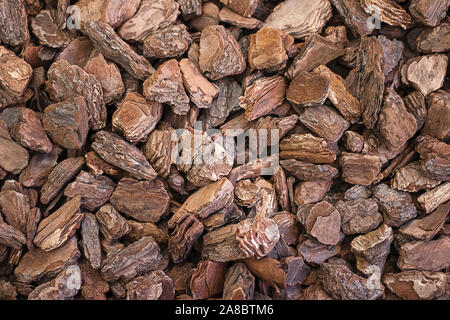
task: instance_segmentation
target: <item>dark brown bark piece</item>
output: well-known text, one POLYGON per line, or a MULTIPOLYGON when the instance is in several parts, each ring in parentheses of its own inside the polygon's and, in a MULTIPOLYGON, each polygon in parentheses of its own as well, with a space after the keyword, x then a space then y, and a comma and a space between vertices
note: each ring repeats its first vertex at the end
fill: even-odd
POLYGON ((428 115, 423 129, 423 133, 430 135, 444 141, 448 140, 450 137, 450 129, 448 126, 450 119, 450 95, 447 91, 439 90, 437 93, 430 94, 429 98, 428 115))
POLYGON ((85 143, 89 129, 89 116, 86 101, 83 96, 76 96, 59 103, 48 106, 44 111, 43 122, 44 128, 54 142, 64 148, 69 149, 81 149, 85 143))
POLYGON ((394 176, 391 181, 391 186, 395 189, 403 191, 414 192, 418 192, 422 190, 428 190, 435 187, 440 184, 440 181, 433 179, 429 177, 422 171, 421 167, 420 162, 414 162, 396 170, 394 176))
POLYGON ((412 201, 411 195, 405 192, 399 191, 394 190, 390 188, 385 184, 380 184, 373 188, 373 198, 378 202, 380 210, 383 213, 384 221, 387 224, 394 227, 398 227, 417 216, 417 210, 412 201))
POLYGON ((440 185, 435 188, 424 193, 417 198, 418 203, 420 204, 426 213, 430 213, 436 209, 440 205, 450 200, 450 181, 440 185))
POLYGON ((330 146, 328 142, 321 138, 308 134, 293 134, 283 139, 280 143, 280 150, 281 148, 280 157, 282 159, 294 159, 311 163, 333 163, 336 159, 336 151, 330 146))
POLYGON ((27 150, 12 140, 8 132, 6 125, 3 121, 0 121, 0 167, 9 172, 16 174, 20 173, 28 164, 29 160, 29 155, 27 150))
POLYGON ((24 1, 14 1, 2 0, 0 3, 0 41, 11 46, 15 46, 22 45, 30 39, 30 35, 28 29, 28 24, 27 13, 26 9, 24 5, 24 1))
POLYGON ((181 115, 186 115, 190 108, 189 104, 190 100, 185 91, 183 84, 183 80, 180 68, 178 63, 174 58, 165 62, 160 66, 158 68, 154 74, 145 81, 143 91, 146 98, 150 100, 155 100, 161 103, 166 103, 170 105, 174 113, 181 115))
POLYGON ((188 258, 195 243, 199 238, 202 234, 204 229, 203 225, 194 215, 190 214, 186 214, 178 220, 174 233, 170 237, 168 242, 171 258, 174 263, 179 263, 188 258))
POLYGON ((22 246, 26 244, 26 238, 24 234, 12 226, 5 223, 0 223, 0 244, 2 244, 8 247, 20 250, 22 246))
POLYGON ((359 199, 340 201, 336 202, 336 207, 341 216, 341 224, 342 230, 346 235, 359 234, 364 234, 375 229, 383 220, 382 215, 378 211, 378 205, 376 200, 359 198, 359 199))
POLYGON ((85 24, 83 31, 93 42, 98 51, 99 51, 107 58, 122 66, 127 72, 135 78, 140 80, 144 80, 150 76, 155 71, 149 62, 143 57, 139 55, 124 41, 116 34, 113 28, 106 23, 92 21, 85 24))
POLYGON ((450 22, 444 22, 438 26, 431 28, 426 29, 417 37, 416 42, 417 47, 418 51, 426 53, 442 53, 450 50, 450 22))
POLYGON ((88 263, 80 263, 79 266, 81 271, 82 281, 81 289, 81 293, 84 299, 89 300, 106 300, 106 294, 110 289, 110 288, 107 282, 101 278, 100 273, 96 270, 91 267, 88 263))
POLYGON ((219 263, 207 260, 199 263, 197 267, 194 271, 191 278, 190 283, 190 288, 194 299, 205 299, 213 296, 222 292, 224 284, 225 277, 227 270, 226 263, 219 263))
POLYGON ((126 284, 127 292, 126 300, 173 300, 175 295, 175 288, 172 279, 167 276, 164 272, 160 270, 156 270, 151 272, 146 275, 138 277, 132 280, 126 284))
POLYGON ((148 162, 142 152, 134 146, 128 143, 115 134, 107 131, 100 131, 95 136, 95 140, 92 144, 92 148, 102 159, 127 172, 137 178, 151 180, 155 178, 157 174, 148 162))
POLYGON ((223 293, 223 299, 228 300, 252 300, 254 295, 255 287, 255 278, 248 269, 244 263, 234 263, 228 270, 225 276, 224 286, 223 293))
POLYGON ((143 146, 142 151, 147 159, 155 169, 160 177, 166 178, 169 176, 172 163, 172 151, 175 146, 177 141, 172 138, 176 135, 175 131, 171 129, 165 130, 154 130, 150 135, 145 145, 143 146))
POLYGON ((160 220, 163 215, 165 215, 169 207, 170 196, 165 182, 159 179, 155 179, 151 181, 141 181, 130 178, 122 178, 119 182, 111 197, 110 202, 118 211, 127 215, 141 222, 156 222, 160 220))
POLYGON ((188 49, 192 41, 189 32, 184 24, 177 24, 163 29, 160 29, 150 35, 145 39, 144 44, 143 55, 147 58, 175 58, 183 55, 188 49))
POLYGON ((14 272, 14 274, 19 282, 30 283, 38 281, 45 277, 46 278, 50 278, 55 276, 66 267, 75 263, 80 256, 80 253, 77 247, 77 241, 76 237, 73 237, 64 245, 56 249, 49 252, 36 248, 24 254, 14 272))
POLYGON ((126 236, 126 240, 133 241, 137 241, 146 236, 151 236, 160 244, 164 244, 168 242, 169 235, 161 229, 156 225, 152 223, 145 223, 137 222, 132 220, 128 220, 128 223, 131 228, 130 232, 126 236))
POLYGON ((35 245, 48 252, 57 249, 66 243, 75 233, 79 229, 84 216, 84 214, 80 212, 80 197, 79 196, 68 201, 56 211, 46 218, 41 221, 37 229, 34 241, 35 245))
POLYGON ((450 238, 448 237, 442 237, 436 240, 426 241, 416 241, 403 244, 399 249, 399 258, 397 262, 397 265, 402 271, 415 269, 432 272, 441 270, 449 267, 450 263, 450 238))
POLYGON ((63 60, 58 60, 52 64, 48 72, 48 79, 46 83, 47 90, 52 100, 59 102, 62 102, 70 98, 76 97, 80 95, 84 97, 86 101, 86 105, 89 118, 89 125, 91 129, 96 130, 104 128, 106 124, 106 107, 103 100, 103 93, 100 82, 92 75, 86 72, 78 66, 72 65, 63 60))
POLYGON ((246 67, 246 63, 236 39, 232 35, 230 31, 219 25, 213 25, 205 28, 202 32, 200 40, 200 48, 199 63, 200 69, 204 75, 212 80, 218 80, 225 77, 243 73, 246 67))
POLYGON ((250 66, 255 69, 265 69, 276 70, 285 68, 288 58, 287 52, 293 43, 293 38, 278 29, 268 28, 264 28, 254 34, 250 35, 250 42, 248 55, 250 66))
POLYGON ((0 115, 0 120, 3 120, 7 126, 12 138, 23 146, 31 150, 43 153, 48 153, 52 151, 53 146, 46 134, 38 116, 33 110, 23 107, 11 107, 4 110, 0 115))
POLYGON ((227 23, 231 25, 239 28, 252 29, 257 29, 262 27, 263 23, 259 20, 255 18, 247 18, 243 17, 232 10, 229 9, 225 7, 220 10, 219 15, 219 20, 222 22, 227 23))
POLYGON ((403 98, 404 103, 407 111, 411 114, 415 116, 417 124, 417 128, 418 130, 422 128, 427 118, 427 108, 425 102, 424 96, 418 91, 414 91, 408 95, 403 98))
POLYGON ((361 36, 366 36, 370 35, 373 31, 369 26, 368 22, 370 18, 370 14, 368 14, 362 9, 360 1, 356 0, 331 0, 331 2, 337 10, 340 15, 344 17, 346 25, 356 32, 361 36))
POLYGON ((40 44, 53 48, 63 48, 67 46, 72 40, 70 34, 65 30, 60 29, 57 25, 50 11, 51 10, 42 10, 39 14, 34 17, 31 22, 31 29, 33 33, 39 40, 40 44))
POLYGON ((342 170, 342 179, 347 182, 352 184, 365 185, 371 185, 375 180, 377 176, 380 172, 382 167, 382 161, 380 156, 372 155, 363 155, 343 152, 340 158, 340 163, 342 170))
POLYGON ((41 219, 41 212, 39 208, 33 208, 28 212, 27 223, 26 233, 27 243, 27 247, 29 251, 33 250, 34 246, 34 240, 36 233, 38 225, 41 219))
POLYGON ((299 206, 303 205, 310 204, 322 201, 325 196, 331 187, 331 182, 324 180, 315 180, 313 181, 304 181, 299 183, 295 188, 295 195, 294 199, 295 203, 299 206))
POLYGON ((242 0, 244 1, 238 0, 220 0, 221 3, 232 10, 244 17, 251 17, 256 12, 258 5, 259 1, 257 0, 242 0))
POLYGON ((392 26, 400 26, 404 29, 407 29, 413 22, 411 17, 405 9, 399 4, 392 0, 361 0, 361 5, 364 10, 369 14, 378 14, 380 20, 392 26))
POLYGON ((152 237, 145 237, 121 250, 118 251, 108 256, 104 262, 101 270, 103 278, 109 282, 121 279, 125 281, 128 281, 147 272, 157 269, 160 264, 162 257, 158 245, 152 237))
POLYGON ((90 213, 85 213, 83 221, 81 225, 82 246, 83 248, 84 257, 89 261, 90 265, 93 269, 99 269, 101 266, 101 245, 99 235, 99 226, 97 222, 96 216, 90 213))
MULTIPOLYGON (((98 222, 99 228, 104 237, 110 240, 117 240, 130 233, 131 227, 129 221, 119 214, 115 208, 111 204, 106 204, 100 208, 97 212, 95 216, 98 222)), ((140 240, 136 239, 135 241, 140 240)))
POLYGON ((293 78, 289 87, 286 93, 286 98, 291 102, 299 105, 306 106, 315 106, 323 104, 327 98, 329 93, 330 81, 328 77, 312 73, 304 72, 299 74, 293 78))
POLYGON ((77 196, 81 196, 81 207, 89 211, 93 211, 100 207, 108 201, 112 194, 116 184, 109 178, 105 176, 96 176, 89 172, 85 171, 81 171, 74 181, 67 186, 64 191, 64 197, 73 198, 77 196))
POLYGON ((279 76, 273 76, 269 77, 265 77, 257 80, 249 87, 245 89, 244 96, 239 98, 239 105, 245 109, 245 120, 251 121, 270 113, 283 103, 285 97, 286 87, 286 82, 284 78, 279 76))
POLYGON ((78 265, 71 265, 66 268, 62 271, 52 280, 48 282, 42 284, 36 287, 28 296, 28 300, 69 300, 75 296, 78 292, 81 287, 82 281, 81 273, 80 269, 78 265))
POLYGON ((301 243, 298 247, 298 251, 299 253, 307 263, 314 265, 319 265, 321 264, 330 258, 335 256, 339 254, 340 250, 340 246, 333 246, 325 245, 314 239, 307 239, 301 243))
POLYGON ((43 204, 49 204, 65 186, 69 182, 79 173, 84 164, 84 160, 81 156, 77 158, 68 158, 64 160, 54 167, 49 175, 47 180, 41 189, 40 202, 43 204))
POLYGON ((322 180, 332 180, 338 173, 337 169, 329 165, 316 165, 292 159, 290 160, 281 160, 280 163, 283 168, 289 173, 297 178, 297 179, 305 181, 312 181, 317 179, 322 180))
POLYGON ((449 5, 449 3, 445 1, 433 0, 412 0, 409 7, 410 12, 417 21, 423 24, 430 26, 437 26, 442 19, 445 18, 449 5))
POLYGON ((28 213, 31 207, 29 197, 23 193, 12 190, 5 190, 2 187, 2 192, 0 192, 0 209, 4 218, 5 222, 23 233, 26 233, 27 221, 28 213))
POLYGON ((97 175, 101 175, 105 173, 105 174, 117 177, 122 177, 125 173, 125 172, 118 168, 108 163, 98 156, 93 150, 85 154, 85 159, 86 165, 93 174, 97 175))

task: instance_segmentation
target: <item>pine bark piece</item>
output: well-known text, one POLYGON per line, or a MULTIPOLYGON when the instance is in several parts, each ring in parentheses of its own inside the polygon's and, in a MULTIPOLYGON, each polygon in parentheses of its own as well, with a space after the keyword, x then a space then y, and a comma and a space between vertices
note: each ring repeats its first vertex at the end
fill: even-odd
POLYGON ((150 271, 158 269, 162 259, 162 256, 159 248, 155 240, 151 237, 145 237, 125 248, 114 253, 107 257, 102 266, 101 272, 104 279, 109 282, 119 280, 129 281, 138 276, 150 271))
POLYGON ((283 138, 290 131, 295 127, 298 121, 298 115, 290 115, 292 116, 278 118, 269 116, 263 118, 259 118, 252 126, 260 137, 267 135, 267 143, 269 146, 273 146, 279 143, 279 139, 283 138), (272 130, 278 130, 278 136, 273 138, 272 137, 272 130), (263 131, 267 129, 267 133, 263 131))
POLYGON ((264 281, 269 285, 277 289, 286 287, 286 274, 285 270, 283 270, 281 262, 277 260, 271 258, 265 257, 266 258, 258 259, 253 258, 249 259, 245 259, 244 262, 250 271, 258 278, 264 281))
POLYGON ((32 208, 28 213, 27 222, 26 235, 27 243, 27 247, 29 251, 33 250, 34 246, 34 240, 36 233, 38 225, 41 219, 41 212, 39 208, 32 208))
POLYGON ((413 137, 417 130, 417 123, 415 117, 409 113, 406 109, 402 99, 394 90, 388 88, 384 100, 384 105, 379 115, 377 126, 379 132, 384 142, 390 150, 396 150, 406 143, 411 137, 413 137))
POLYGON ((305 181, 322 180, 332 180, 338 173, 337 169, 329 165, 316 165, 300 161, 293 159, 288 160, 281 160, 280 163, 283 168, 289 173, 297 178, 297 179, 305 181))
POLYGON ((440 90, 435 93, 430 94, 429 98, 428 117, 426 120, 422 133, 430 135, 440 140, 445 141, 450 138, 450 129, 448 126, 450 119, 450 94, 442 90, 440 90))
POLYGON ((192 41, 191 36, 184 24, 177 24, 163 29, 159 29, 147 37, 144 42, 143 55, 147 58, 175 58, 183 55, 189 48, 192 41))
POLYGON ((280 76, 273 76, 269 77, 265 77, 257 80, 249 87, 245 89, 244 96, 239 98, 239 103, 241 107, 245 109, 245 118, 247 121, 251 121, 263 116, 267 115, 270 113, 283 103, 287 86, 284 78, 280 76))
POLYGON ((224 7, 220 10, 219 15, 219 20, 222 22, 227 23, 233 26, 235 26, 239 28, 252 29, 258 29, 262 27, 263 23, 259 20, 255 18, 247 18, 243 17, 237 13, 236 13, 232 10, 231 10, 226 7, 224 7))
POLYGON ((202 14, 202 1, 200 0, 177 0, 175 1, 179 4, 180 8, 179 8, 182 14, 185 15, 190 16, 188 15, 193 15, 197 16, 202 14))
POLYGON ((185 292, 189 285, 189 281, 193 271, 194 267, 193 263, 191 263, 187 262, 182 264, 174 265, 167 273, 167 274, 172 280, 174 284, 176 292, 185 292))
POLYGON ((362 8, 369 14, 374 14, 374 12, 378 14, 381 21, 386 23, 392 26, 400 26, 404 29, 407 29, 413 22, 411 17, 406 10, 402 8, 399 4, 392 0, 362 0, 361 3, 362 8))
POLYGON ((440 141, 432 137, 428 136, 420 136, 417 140, 417 144, 415 148, 420 155, 420 170, 424 173, 429 177, 437 180, 446 181, 450 179, 450 145, 440 141))
POLYGON ((196 268, 193 273, 190 282, 190 288, 194 299, 204 299, 212 297, 217 294, 222 293, 226 273, 227 271, 227 267, 226 263, 219 263, 207 260, 205 261, 201 261, 196 268))
POLYGON ((274 213, 278 211, 278 204, 276 196, 276 192, 273 184, 262 178, 258 177, 255 181, 256 186, 260 187, 261 201, 257 202, 255 206, 255 217, 262 217, 264 218, 268 217, 272 217, 274 213))
POLYGON ((334 299, 343 300, 375 300, 384 294, 384 288, 380 281, 375 279, 374 281, 362 277, 352 272, 342 259, 333 259, 320 265, 319 274, 319 278, 322 285, 326 292, 328 292, 334 299))
POLYGON ((344 49, 342 44, 337 44, 329 39, 322 37, 318 34, 313 34, 308 38, 298 54, 294 59, 291 65, 286 72, 286 76, 291 79, 304 72, 309 72, 322 65, 326 65, 344 54, 344 49))
POLYGON ((403 56, 404 46, 403 42, 395 39, 389 40, 385 35, 378 36, 378 40, 381 46, 384 53, 385 63, 385 76, 388 77, 391 72, 396 68, 403 56))
POLYGON ((152 180, 156 178, 157 174, 148 162, 145 157, 139 149, 123 140, 116 134, 106 131, 101 131, 96 133, 94 141, 91 146, 94 151, 104 160, 113 165, 129 173, 133 176, 141 179, 152 180))
POLYGON ((359 236, 353 239, 351 243, 351 250, 355 255, 357 263, 356 265, 357 269, 368 276, 372 275, 377 271, 380 275, 384 267, 388 255, 389 253, 391 244, 394 238, 394 234, 393 229, 385 224, 383 224, 375 230, 359 236))
POLYGON ((151 236, 160 244, 166 244, 169 238, 168 234, 153 223, 145 223, 137 222, 132 220, 128 220, 128 223, 131 228, 130 232, 126 234, 126 239, 133 242, 137 241, 146 236, 151 236))
POLYGON ((143 57, 139 55, 123 40, 116 34, 113 28, 106 23, 92 21, 85 24, 83 31, 92 41, 97 49, 99 51, 107 58, 122 66, 130 75, 139 80, 145 80, 155 71, 149 62, 143 57))
POLYGON ((93 0, 95 1, 87 0, 80 0, 75 3, 81 10, 80 14, 81 24, 90 21, 100 21, 108 23, 111 27, 116 28, 126 21, 133 17, 137 11, 141 3, 141 0, 93 0))
POLYGON ((106 203, 113 193, 116 184, 109 178, 105 176, 98 176, 86 171, 81 171, 74 181, 67 186, 64 191, 64 197, 73 198, 77 196, 81 196, 81 208, 85 209, 92 212, 106 203))
POLYGON ((260 194, 261 187, 253 183, 249 180, 239 180, 235 185, 234 193, 235 197, 235 201, 238 205, 243 206, 250 208, 255 206, 257 202, 261 201, 261 192, 260 194))
POLYGON ((41 189, 40 202, 43 204, 48 205, 57 195, 65 186, 68 183, 79 173, 84 164, 84 160, 81 156, 77 158, 68 158, 64 160, 54 167, 49 175, 47 180, 41 189))
POLYGON ((42 284, 36 287, 28 296, 28 300, 69 300, 73 298, 78 292, 81 287, 82 281, 81 273, 80 269, 78 265, 71 265, 62 271, 52 280, 48 282, 42 284))
POLYGON ((292 44, 294 39, 280 30, 272 28, 264 28, 253 34, 248 38, 250 39, 249 52, 248 56, 250 65, 253 69, 265 69, 276 70, 285 68, 288 58, 289 58, 287 52, 292 44))
POLYGON ((89 115, 85 98, 82 96, 75 96, 77 97, 70 98, 62 102, 51 105, 45 109, 43 118, 42 120, 44 128, 54 142, 64 148, 69 149, 81 149, 84 145, 86 141, 89 129, 89 115))
POLYGON ((23 146, 31 150, 43 153, 48 153, 52 150, 53 146, 46 134, 38 116, 33 110, 23 107, 11 107, 4 110, 0 115, 0 120, 3 120, 7 126, 12 138, 23 146))
MULTIPOLYGON (((219 10, 219 6, 212 2, 207 2, 200 5, 200 14, 190 21, 190 25, 196 30, 201 32, 204 29, 209 26, 219 24, 219 16, 218 18, 219 10)), ((191 53, 197 51, 197 62, 198 60, 198 53, 199 47, 198 43, 194 42, 191 47, 188 54, 189 58, 192 58, 191 53)), ((196 2, 200 0, 177 0, 179 2, 181 1, 196 2)), ((183 4, 180 4, 182 11, 183 4)))
POLYGON ((378 211, 378 206, 377 202, 371 199, 364 199, 360 198, 358 199, 342 201, 342 199, 336 203, 336 207, 341 216, 341 224, 342 230, 346 235, 361 234, 365 234, 375 229, 383 221, 383 217, 378 211))
POLYGON ((149 135, 154 129, 161 118, 162 114, 162 105, 158 102, 148 100, 138 93, 130 92, 129 91, 117 110, 114 112, 112 120, 113 130, 123 133, 127 140, 131 143, 143 142, 147 139, 149 135))
POLYGON ((415 91, 403 98, 403 100, 406 108, 409 113, 415 116, 418 130, 422 128, 427 118, 427 109, 424 97, 419 91, 415 91))
POLYGON ((417 50, 421 52, 428 53, 443 53, 450 50, 450 22, 445 22, 435 27, 426 29, 417 37, 416 42, 417 50))
POLYGON ((18 265, 14 271, 17 281, 25 283, 30 283, 53 277, 55 276, 65 268, 75 263, 80 256, 80 252, 77 247, 77 241, 76 237, 73 237, 64 245, 54 250, 47 252, 39 248, 34 248, 33 250, 29 251, 22 256, 18 265))
POLYGON ((430 26, 437 26, 441 20, 445 18, 449 5, 449 3, 445 1, 433 0, 412 0, 409 7, 409 11, 416 20, 421 23, 430 26))
POLYGON ((207 128, 216 127, 223 124, 226 120, 231 112, 236 109, 240 108, 238 100, 242 93, 242 89, 240 85, 235 81, 231 79, 226 78, 226 79, 219 80, 214 83, 219 89, 219 94, 213 101, 210 108, 204 111, 204 116, 203 121, 206 125, 207 128))
POLYGON ((320 33, 326 23, 332 16, 332 8, 330 2, 327 0, 320 0, 312 2, 307 0, 286 0, 278 5, 269 16, 266 20, 264 25, 265 27, 278 28, 297 39, 301 39, 316 33, 320 33), (296 9, 302 8, 301 13, 296 9))
POLYGON ((176 142, 172 138, 175 133, 175 131, 171 129, 166 130, 154 130, 150 135, 147 141, 142 150, 145 156, 161 177, 166 178, 169 176, 172 163, 172 151, 176 144, 176 142))
POLYGON ((221 3, 235 12, 244 17, 248 18, 252 16, 256 11, 259 4, 259 0, 220 0, 221 3))
POLYGON ((18 181, 26 187, 38 187, 45 183, 48 176, 57 163, 58 156, 61 151, 61 149, 57 147, 53 147, 52 151, 46 154, 36 153, 32 155, 28 165, 21 173, 18 181))
POLYGON ((252 300, 254 295, 255 287, 255 278, 248 269, 245 264, 240 262, 232 265, 228 270, 225 276, 224 287, 222 296, 224 300, 252 300))
POLYGON ((175 288, 172 279, 167 276, 164 272, 160 270, 156 270, 151 272, 146 275, 138 277, 132 280, 126 284, 127 292, 126 300, 173 300, 175 296, 175 288))
POLYGON ((42 10, 39 14, 34 17, 31 22, 31 29, 33 33, 39 40, 40 44, 53 48, 63 48, 67 46, 72 40, 70 34, 65 30, 60 29, 57 25, 50 11, 51 10, 42 10))
POLYGON ((27 12, 23 1, 14 1, 2 0, 0 3, 0 41, 11 46, 16 46, 21 45, 28 41, 30 38, 28 27, 27 12))
POLYGON ((182 59, 179 63, 180 68, 184 85, 189 95, 191 101, 199 108, 210 108, 214 99, 218 96, 219 92, 219 88, 214 84, 208 81, 200 72, 192 61, 188 59, 182 59))
POLYGON ((87 62, 83 69, 87 72, 95 76, 100 83, 102 87, 104 100, 105 104, 109 104, 120 99, 123 94, 125 89, 120 71, 118 67, 114 63, 106 61, 102 54, 98 54, 87 62))
POLYGON ((107 300, 105 295, 110 289, 110 288, 107 282, 101 278, 99 271, 94 269, 87 263, 80 263, 79 265, 81 272, 82 279, 81 292, 82 295, 85 300, 107 300))
MULTIPOLYGON (((2 68, 0 71, 0 109, 19 102, 24 94, 32 77, 33 69, 25 60, 19 58, 11 51, 0 45, 0 61, 2 68)), ((4 0, 0 5, 4 5, 8 6, 10 4, 6 4, 6 0, 4 0)))
POLYGON ((68 201, 56 211, 46 218, 41 221, 37 229, 34 241, 35 245, 47 252, 58 248, 65 244, 75 233, 79 229, 85 214, 80 213, 80 196, 68 201))
POLYGON ((339 160, 342 171, 342 179, 347 182, 351 184, 362 185, 371 185, 375 180, 378 175, 381 171, 382 165, 382 160, 380 156, 372 155, 365 155, 343 152, 339 160))
POLYGON ((200 69, 205 76, 212 80, 218 80, 228 76, 238 75, 244 72, 246 68, 246 62, 242 54, 242 52, 236 40, 229 30, 219 25, 207 26, 202 32, 200 40, 200 48, 199 63, 200 69))
POLYGON ((308 128, 321 137, 330 142, 335 142, 339 141, 343 134, 350 127, 350 123, 339 115, 333 108, 326 106, 319 106, 307 108, 305 112, 300 115, 299 120, 308 128))
POLYGON ((362 37, 358 50, 359 54, 357 60, 357 67, 351 72, 354 72, 357 78, 356 89, 356 97, 360 102, 364 109, 362 115, 363 121, 366 127, 370 129, 374 127, 378 119, 379 112, 382 106, 384 89, 385 75, 384 77, 385 64, 384 53, 381 45, 379 41, 376 37, 362 37))
MULTIPOLYGON (((128 220, 121 216, 113 206, 108 203, 100 208, 97 212, 95 216, 98 222, 99 228, 104 237, 110 240, 117 240, 130 233, 131 229, 131 226, 128 220)), ((134 240, 136 241, 140 239, 134 240)))
POLYGON ((0 121, 0 167, 6 171, 16 174, 20 173, 28 165, 29 159, 29 155, 27 150, 12 140, 7 130, 6 125, 3 121, 0 121))
POLYGON ((0 283, 0 299, 3 300, 16 300, 17 294, 16 288, 15 287, 11 282, 3 280, 1 280, 0 283))
POLYGON ((383 282, 389 290, 393 292, 397 296, 405 300, 431 300, 436 298, 445 294, 447 286, 447 278, 445 274, 440 272, 431 272, 416 270, 411 270, 398 273, 388 273, 383 276, 383 282))
POLYGON ((318 203, 314 204, 300 206, 297 212, 297 216, 299 220, 303 225, 308 233, 315 237, 320 242, 326 245, 336 245, 340 239, 339 231, 340 233, 340 214, 333 205, 325 201, 323 201, 318 203))
POLYGON ((86 105, 89 118, 89 125, 91 129, 96 130, 104 128, 106 124, 106 107, 103 100, 103 93, 100 82, 92 75, 86 72, 79 67, 71 64, 63 60, 58 60, 52 64, 48 72, 48 79, 46 83, 48 92, 52 100, 59 102, 62 102, 70 98, 74 98, 78 96, 83 96, 86 101, 86 105))
POLYGON ((315 265, 319 265, 326 261, 330 258, 335 256, 339 254, 340 250, 340 246, 331 246, 325 245, 314 239, 307 239, 300 244, 298 248, 299 255, 301 255, 304 260, 309 264, 315 265))
POLYGON ((293 134, 283 139, 280 143, 280 150, 281 148, 280 157, 282 159, 294 159, 311 163, 333 163, 336 159, 336 153, 334 149, 329 146, 328 142, 321 138, 308 134, 293 134))
POLYGON ((389 225, 395 227, 399 227, 408 221, 415 218, 417 215, 417 210, 412 201, 411 195, 408 193, 391 189, 385 184, 380 184, 373 188, 373 197, 377 202, 384 218, 384 222, 389 225))
POLYGON ((141 181, 131 178, 122 178, 119 182, 111 197, 110 202, 118 211, 127 215, 141 222, 158 222, 164 214, 168 211, 170 199, 169 192, 165 183, 159 179, 155 179, 151 181, 141 181))
POLYGON ((345 24, 355 31, 361 36, 367 36, 371 34, 373 30, 369 27, 368 22, 370 18, 370 14, 366 13, 361 6, 360 1, 356 0, 331 0, 331 2, 337 10, 340 15, 345 18, 345 24))
POLYGON ((329 88, 327 97, 339 111, 344 119, 345 119, 351 123, 355 123, 360 119, 362 110, 359 102, 350 92, 347 88, 344 79, 340 76, 334 73, 329 69, 323 65, 314 69, 314 73, 316 73, 322 76, 325 76, 329 78, 329 88))
POLYGON ((424 96, 428 96, 432 92, 440 89, 443 85, 448 63, 448 58, 446 55, 436 54, 431 55, 427 55, 412 59, 407 62, 404 67, 407 80, 413 87, 421 92, 424 96))
POLYGON ((145 81, 143 91, 146 98, 150 100, 155 100, 161 103, 166 103, 170 105, 174 113, 181 115, 186 115, 190 108, 189 103, 190 101, 185 91, 183 84, 183 80, 180 68, 178 63, 174 58, 163 63, 152 76, 145 81))
POLYGON ((295 78, 293 78, 289 87, 286 93, 286 98, 291 102, 302 106, 306 106, 310 107, 313 106, 322 105, 328 97, 330 84, 330 78, 316 74, 305 72, 298 74, 295 78))
POLYGON ((86 165, 93 174, 98 176, 99 175, 106 174, 112 176, 118 177, 122 177, 125 173, 125 172, 118 168, 108 163, 98 156, 93 150, 85 154, 85 159, 86 165))
POLYGON ((396 170, 394 176, 391 181, 391 185, 394 189, 402 191, 414 192, 418 192, 422 190, 428 190, 435 187, 439 185, 441 181, 433 179, 424 174, 422 170, 419 162, 414 162, 396 170))
POLYGON ((138 10, 134 17, 122 24, 118 31, 119 36, 127 41, 143 41, 151 34, 155 31, 169 26, 173 24, 179 15, 179 4, 174 0, 142 0, 138 10))
POLYGON ((22 246, 26 244, 26 238, 24 234, 12 226, 5 223, 0 223, 0 244, 2 244, 8 247, 18 250, 22 248, 22 246))
POLYGON ((233 204, 220 210, 204 219, 200 219, 204 226, 205 230, 210 231, 217 229, 226 225, 227 224, 233 224, 243 220, 246 216, 242 209, 234 203, 233 204))
POLYGON ((430 213, 440 206, 442 204, 450 200, 450 181, 440 185, 435 188, 424 193, 417 198, 418 203, 419 203, 426 213, 430 213))
POLYGON ((204 235, 203 240, 203 256, 214 261, 221 262, 233 261, 245 258, 254 257, 260 258, 265 256, 274 248, 280 237, 277 224, 272 219, 266 218, 257 218, 255 219, 246 219, 236 224, 228 225, 222 228, 210 232, 204 235))
POLYGON ((169 247, 171 258, 174 263, 179 263, 183 261, 188 258, 195 243, 199 238, 202 234, 204 229, 203 225, 194 215, 190 214, 186 214, 178 220, 176 228, 174 232, 169 239, 168 243, 169 247))
POLYGON ((418 270, 434 272, 447 268, 450 264, 450 237, 442 237, 436 240, 426 241, 417 241, 403 244, 399 249, 399 258, 397 262, 397 267, 403 271, 418 269, 418 270))
POLYGON ((420 219, 415 219, 404 225, 399 229, 400 234, 412 237, 418 240, 431 240, 440 231, 443 226, 450 211, 450 202, 449 202, 439 206, 439 207, 430 214, 420 219))
POLYGON ((173 228, 178 221, 185 213, 189 213, 199 218, 206 218, 210 215, 230 205, 234 198, 234 188, 232 183, 226 178, 222 178, 221 180, 207 185, 201 188, 190 196, 187 199, 183 204, 171 218, 169 221, 169 227, 173 228))
POLYGON ((286 211, 291 211, 290 202, 286 174, 282 167, 278 166, 273 176, 273 183, 276 193, 276 195, 278 199, 278 203, 281 208, 281 210, 286 211))
POLYGON ((99 235, 99 226, 96 219, 96 216, 90 213, 85 213, 83 221, 81 225, 82 246, 83 248, 84 257, 89 261, 90 265, 93 269, 99 269, 101 266, 101 245, 99 235))
POLYGON ((13 190, 3 190, 0 193, 0 209, 3 215, 5 222, 23 233, 26 233, 27 219, 30 208, 30 201, 28 196, 20 192, 13 190))
POLYGON ((313 181, 308 181, 300 182, 295 188, 295 203, 299 206, 316 203, 322 201, 325 196, 331 187, 331 182, 324 180, 317 180, 313 181))

